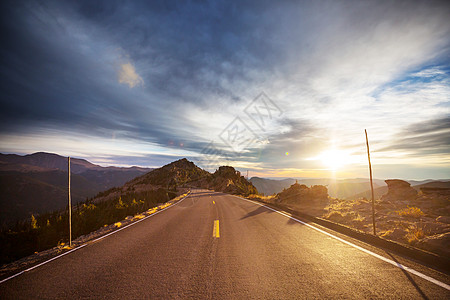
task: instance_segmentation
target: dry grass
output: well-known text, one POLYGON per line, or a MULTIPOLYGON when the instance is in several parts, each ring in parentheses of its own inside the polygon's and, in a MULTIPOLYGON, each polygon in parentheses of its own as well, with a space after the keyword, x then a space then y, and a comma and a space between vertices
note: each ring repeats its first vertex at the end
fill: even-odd
POLYGON ((153 207, 155 208, 152 208, 148 210, 147 211, 148 214, 152 214, 156 212, 157 211, 157 207, 153 207))
POLYGON ((122 223, 121 222, 118 222, 114 223, 114 225, 116 228, 120 228, 122 225, 122 223))
POLYGON ((362 216, 358 213, 356 213, 354 218, 353 221, 356 222, 363 222, 367 219, 366 218, 362 216))
POLYGON ((406 238, 409 244, 414 244, 418 241, 426 236, 424 232, 421 228, 419 228, 416 226, 413 225, 408 228, 408 232, 406 236, 406 238))
POLYGON ((324 215, 324 219, 325 218, 329 220, 336 221, 340 221, 344 219, 344 218, 343 214, 337 211, 332 211, 324 215))
POLYGON ((168 202, 162 205, 158 206, 159 209, 163 209, 173 204, 170 202, 168 202))
POLYGON ((256 194, 252 194, 245 198, 247 198, 252 200, 256 200, 269 203, 273 203, 274 202, 276 197, 275 195, 265 196, 260 195, 256 194))
POLYGON ((139 220, 145 218, 145 215, 141 214, 137 214, 139 215, 135 215, 133 219, 134 220, 139 220))
POLYGON ((396 212, 401 216, 404 217, 409 217, 418 218, 424 215, 423 211, 419 208, 418 207, 414 207, 406 206, 408 207, 402 210, 396 212))

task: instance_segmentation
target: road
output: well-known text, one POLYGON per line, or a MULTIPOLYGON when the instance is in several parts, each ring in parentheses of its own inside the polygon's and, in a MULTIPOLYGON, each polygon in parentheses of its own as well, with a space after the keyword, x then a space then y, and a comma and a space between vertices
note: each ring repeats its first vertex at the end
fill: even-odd
POLYGON ((345 243, 278 213, 256 204, 230 195, 198 190, 176 205, 137 224, 0 284, 0 295, 2 299, 40 299, 83 298, 98 299, 123 298, 180 299, 332 299, 352 298, 357 299, 450 299, 450 291, 429 281, 386 262, 354 246, 358 246, 402 264, 448 285, 450 277, 411 261, 322 228, 326 231, 351 243, 345 243))

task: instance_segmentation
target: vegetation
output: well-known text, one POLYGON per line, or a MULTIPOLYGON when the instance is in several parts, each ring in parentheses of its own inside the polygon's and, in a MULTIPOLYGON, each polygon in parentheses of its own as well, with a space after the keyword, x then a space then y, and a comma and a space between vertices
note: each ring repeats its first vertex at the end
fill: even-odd
POLYGON ((406 206, 408 207, 402 210, 398 211, 397 210, 398 215, 405 217, 409 217, 418 218, 424 215, 423 211, 419 208, 418 207, 414 207, 406 206))
POLYGON ((423 230, 416 225, 413 225, 409 226, 407 235, 406 236, 408 243, 413 245, 425 237, 425 234, 423 230))
MULTIPOLYGON (((128 182, 124 186, 112 188, 103 192, 99 192, 95 197, 75 204, 72 213, 72 235, 73 239, 96 230, 108 224, 115 224, 115 228, 124 225, 120 222, 128 216, 135 215, 177 196, 177 191, 192 186, 209 188, 228 193, 241 195, 258 194, 256 188, 243 177, 240 173, 231 167, 221 167, 213 174, 201 169, 186 159, 181 159, 147 173, 128 182)), ((10 262, 31 254, 37 251, 42 251, 58 245, 66 244, 68 239, 68 215, 67 210, 41 214, 35 214, 26 221, 17 222, 11 229, 0 230, 0 264, 10 262)))
MULTIPOLYGON (((0 264, 4 264, 21 258, 28 255, 51 248, 57 245, 62 245, 68 241, 68 210, 42 214, 36 217, 33 215, 28 221, 17 222, 15 226, 8 230, 4 230, 0 232, 0 264)), ((147 191, 138 193, 133 191, 128 192, 115 199, 109 201, 93 202, 93 199, 89 199, 74 206, 72 213, 72 234, 74 239, 82 235, 87 234, 100 228, 106 224, 112 224, 120 221, 130 215, 134 215, 154 207, 159 203, 166 202, 176 196, 176 194, 161 188, 153 191, 147 191)))

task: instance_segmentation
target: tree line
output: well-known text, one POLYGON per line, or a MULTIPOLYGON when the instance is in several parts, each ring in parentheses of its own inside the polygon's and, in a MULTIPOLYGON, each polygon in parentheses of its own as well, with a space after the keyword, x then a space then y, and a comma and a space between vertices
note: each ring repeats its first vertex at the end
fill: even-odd
MULTIPOLYGON (((61 211, 56 211, 39 215, 32 215, 30 219, 17 222, 12 228, 1 230, 0 235, 0 264, 8 263, 37 252, 45 250, 67 242, 69 239, 68 216, 68 209, 61 211)), ((77 203, 72 209, 72 235, 73 239, 96 230, 102 227, 122 220, 128 216, 137 214, 156 206, 159 203, 164 203, 173 198, 177 195, 175 191, 162 188, 156 190, 136 192, 137 191, 128 191, 117 198, 105 201, 97 202, 94 201, 95 197, 82 202, 77 203)))

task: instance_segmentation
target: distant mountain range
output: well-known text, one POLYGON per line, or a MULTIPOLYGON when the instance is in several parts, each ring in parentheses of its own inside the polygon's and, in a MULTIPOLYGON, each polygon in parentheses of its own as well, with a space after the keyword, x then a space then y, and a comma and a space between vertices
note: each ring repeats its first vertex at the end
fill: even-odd
MULTIPOLYGON (((163 202, 176 195, 177 187, 200 187, 233 194, 247 195, 257 193, 256 188, 250 183, 237 171, 233 167, 223 166, 212 174, 200 168, 186 159, 181 159, 156 169, 105 167, 98 166, 82 159, 71 158, 71 193, 73 204, 92 198, 94 202, 109 201, 118 201, 119 197, 124 201, 147 199, 163 202)), ((24 156, 0 154, 0 226, 7 227, 16 221, 28 218, 33 214, 39 214, 67 208, 68 195, 67 186, 68 182, 67 157, 42 152, 24 156)))
MULTIPOLYGON (((64 208, 67 204, 68 163, 67 158, 56 154, 40 152, 23 156, 12 154, 0 154, 0 225, 6 225, 21 219, 27 218, 32 214, 36 214, 64 208)), ((72 199, 74 203, 82 201, 88 197, 92 197, 100 192, 114 187, 121 186, 132 179, 148 172, 153 169, 134 167, 129 168, 111 167, 103 167, 91 163, 83 159, 71 158, 72 188, 72 199)))
MULTIPOLYGON (((414 182, 408 181, 411 185, 411 186, 419 192, 421 188, 450 188, 450 181, 442 181, 427 180, 423 181, 411 181, 414 182), (412 184, 415 183, 419 183, 415 185, 412 184), (425 182, 426 183, 421 183, 421 182, 425 182)), ((374 198, 377 199, 384 195, 388 192, 388 188, 387 186, 383 186, 374 189, 374 198)), ((350 196, 349 199, 358 199, 363 198, 370 199, 371 197, 371 192, 372 191, 369 190, 353 195, 350 196)))
MULTIPOLYGON (((344 199, 356 199, 364 197, 368 198, 371 197, 370 184, 369 179, 362 178, 335 180, 324 178, 313 178, 315 179, 303 178, 296 179, 290 178, 277 180, 257 177, 252 177, 250 180, 260 193, 264 193, 266 195, 270 195, 278 193, 288 188, 297 181, 308 186, 319 185, 323 185, 327 187, 329 195, 332 197, 344 199)), ((443 180, 429 180, 420 181, 412 180, 408 181, 412 186, 418 190, 422 187, 440 187, 443 183, 445 186, 450 182, 443 180)), ((378 198, 387 193, 387 187, 383 179, 374 179, 374 190, 375 198, 378 198)))

